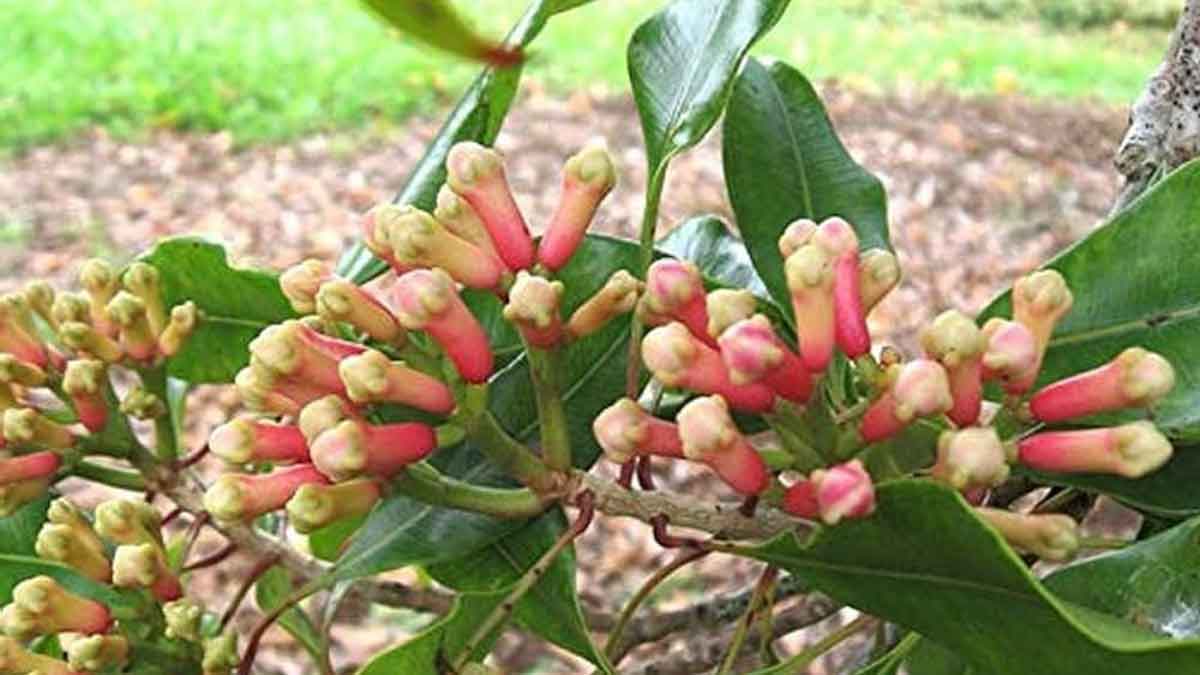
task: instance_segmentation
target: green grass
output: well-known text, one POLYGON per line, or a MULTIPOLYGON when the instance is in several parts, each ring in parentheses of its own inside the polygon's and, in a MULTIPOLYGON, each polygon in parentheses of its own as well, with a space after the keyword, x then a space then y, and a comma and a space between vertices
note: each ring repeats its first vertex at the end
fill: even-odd
MULTIPOLYGON (((37 0, 0 0, 4 26, 0 40, 0 151, 62 140, 96 124, 123 138, 158 128, 231 130, 239 143, 279 140, 318 130, 390 126, 414 111, 427 111, 448 103, 474 75, 477 67, 408 43, 388 31, 351 0, 37 0)), ((861 11, 862 0, 796 3, 758 52, 793 62, 815 78, 838 77, 865 87, 889 88, 903 83, 937 84, 974 94, 1014 90, 1031 96, 1092 97, 1124 104, 1134 97, 1166 46, 1165 28, 1103 29, 1065 33, 1036 22, 1005 22, 911 10, 861 11)), ((624 44, 635 26, 661 4, 661 0, 601 0, 555 20, 537 45, 527 74, 559 92, 584 85, 618 92, 626 87, 624 44)), ((500 34, 520 12, 518 0, 459 0, 484 31, 500 34)), ((899 0, 880 0, 889 8, 899 0)))

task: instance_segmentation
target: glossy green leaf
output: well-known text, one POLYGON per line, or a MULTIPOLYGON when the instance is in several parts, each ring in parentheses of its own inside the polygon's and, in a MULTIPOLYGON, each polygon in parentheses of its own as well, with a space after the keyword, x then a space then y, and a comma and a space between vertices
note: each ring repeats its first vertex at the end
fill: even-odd
POLYGON ((258 270, 235 268, 229 266, 224 248, 217 243, 194 237, 179 237, 163 240, 141 258, 159 270, 166 304, 170 307, 192 300, 201 312, 195 331, 178 354, 168 361, 168 372, 173 377, 193 383, 218 383, 231 382, 239 369, 249 361, 248 343, 265 327, 295 316, 280 288, 276 274, 258 270))
MULTIPOLYGON (((484 69, 464 94, 420 159, 410 172, 405 185, 395 199, 397 203, 412 204, 431 211, 435 204, 437 192, 445 180, 445 158, 451 147, 459 141, 474 141, 488 146, 494 141, 512 104, 521 74, 521 67, 498 69, 488 67, 484 69)), ((538 0, 533 2, 506 39, 507 44, 525 47, 533 41, 553 15, 583 4, 590 0, 538 0)), ((388 265, 372 255, 361 243, 357 243, 339 259, 337 269, 339 274, 359 283, 367 281, 386 271, 388 265)))
POLYGON ((694 217, 675 227, 655 243, 656 250, 676 258, 695 262, 707 279, 715 284, 726 287, 747 289, 761 298, 768 297, 767 289, 755 270, 745 244, 729 230, 728 226, 720 218, 710 215, 694 217))
POLYGON ((979 675, 978 671, 970 667, 951 651, 926 638, 921 637, 913 647, 904 662, 904 667, 909 675, 979 675))
POLYGON ((10 603, 12 591, 20 582, 33 577, 43 575, 52 577, 69 590, 104 603, 111 607, 129 608, 138 605, 138 593, 118 590, 95 582, 79 574, 67 566, 31 556, 0 554, 0 606, 10 603))
POLYGON ((23 506, 10 516, 0 519, 0 554, 24 556, 36 556, 35 547, 37 536, 42 526, 46 522, 48 507, 53 498, 49 493, 41 498, 23 506))
MULTIPOLYGON (((283 604, 295 591, 288 572, 280 566, 274 566, 267 570, 255 583, 255 599, 260 609, 265 613, 273 611, 283 604)), ((318 665, 323 659, 322 638, 306 613, 299 606, 294 606, 282 613, 277 621, 309 654, 318 665)))
MULTIPOLYGON (((446 672, 445 664, 456 655, 462 652, 477 629, 503 600, 507 591, 492 593, 464 593, 459 596, 451 613, 401 645, 377 654, 358 671, 356 675, 441 675, 446 672)), ((475 660, 481 660, 489 651, 502 630, 498 629, 483 642, 473 655, 475 660)))
POLYGON ((921 641, 920 635, 908 634, 894 648, 860 669, 856 671, 854 675, 897 675, 904 664, 907 656, 921 641))
MULTIPOLYGON (((1165 355, 1177 370, 1176 390, 1156 409, 1155 423, 1182 446, 1195 446, 1200 439, 1200 302, 1200 259, 1191 252, 1200 236, 1200 162, 1191 162, 1167 177, 1111 221, 1046 264, 1062 273, 1076 296, 1073 308, 1059 325, 1050 344, 1039 385, 1103 364, 1129 346, 1141 346, 1165 355)), ((1144 479, 1130 480, 1092 476, 1048 476, 1051 482, 1105 491, 1132 504, 1165 515, 1180 517, 1200 513, 1200 492, 1193 488, 1200 466, 1199 447, 1180 447, 1169 465, 1144 479)), ((1012 314, 1007 292, 982 312, 981 319, 1012 314)), ((1112 416, 1092 421, 1103 424, 1114 421, 1112 416)))
MULTIPOLYGON (((568 523, 561 510, 557 509, 536 519, 515 532, 483 549, 429 568, 427 572, 441 583, 463 592, 487 592, 496 591, 512 585, 553 545, 566 529, 568 523)), ((611 668, 591 640, 576 593, 574 548, 570 547, 553 562, 543 578, 516 604, 514 618, 518 624, 557 645, 598 665, 606 672, 611 672, 611 668)))
POLYGON ((776 301, 791 315, 790 301, 777 240, 788 224, 801 217, 819 221, 832 216, 842 216, 855 227, 862 249, 890 248, 885 192, 880 181, 853 160, 839 140, 824 107, 811 84, 799 71, 781 62, 766 66, 751 58, 736 81, 723 126, 723 161, 727 188, 740 232, 760 275, 776 301))
POLYGON ((1136 673, 1183 675, 1200 671, 1200 641, 1168 640, 1114 617, 1057 598, 1044 588, 995 532, 976 518, 959 495, 930 481, 905 480, 880 485, 875 515, 817 531, 804 543, 790 533, 745 551, 751 556, 774 564, 808 580, 814 587, 850 605, 936 640, 988 675, 1061 675, 1066 672, 1093 675, 1126 675, 1136 673))
POLYGON ((309 535, 309 547, 314 556, 324 561, 335 561, 340 555, 343 547, 350 537, 362 527, 366 520, 365 514, 337 521, 317 530, 309 535))
POLYGON ((721 0, 675 0, 639 26, 630 40, 627 53, 629 76, 641 121, 650 175, 661 172, 673 155, 696 144, 713 126, 725 108, 734 76, 751 46, 777 22, 788 5, 788 0, 743 0, 736 2, 721 0))
POLYGON ((364 4, 378 16, 399 31, 436 48, 470 59, 501 66, 512 66, 520 63, 524 58, 519 48, 508 49, 504 45, 479 34, 448 0, 363 0, 364 4))

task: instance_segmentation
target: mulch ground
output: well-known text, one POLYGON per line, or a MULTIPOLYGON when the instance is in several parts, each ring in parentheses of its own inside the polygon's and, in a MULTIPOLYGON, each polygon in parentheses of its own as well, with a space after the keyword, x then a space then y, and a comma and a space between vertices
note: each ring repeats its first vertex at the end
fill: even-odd
MULTIPOLYGON (((123 143, 98 132, 63 145, 38 149, 0 164, 0 291, 13 289, 38 276, 68 285, 81 258, 95 254, 127 259, 163 236, 195 232, 223 239, 240 263, 281 267, 310 256, 332 259, 357 236, 356 215, 395 192, 438 125, 433 119, 416 121, 392 136, 320 135, 279 146, 234 150, 228 135, 158 134, 145 143, 123 143)), ((1083 103, 1045 103, 1012 98, 975 100, 927 90, 872 98, 829 84, 822 89, 833 119, 851 153, 886 184, 893 238, 905 272, 904 284, 873 313, 871 325, 877 339, 911 349, 917 327, 944 308, 976 311, 1013 278, 1079 238, 1104 217, 1119 185, 1110 161, 1124 126, 1125 111, 1083 103)), ((580 94, 565 100, 533 95, 520 101, 497 145, 508 155, 510 178, 532 224, 545 223, 555 203, 562 160, 594 135, 605 137, 622 167, 621 183, 601 210, 602 229, 630 236, 638 223, 645 175, 638 122, 630 100, 595 100, 580 94)), ((604 518, 580 543, 580 585, 587 603, 617 609, 651 570, 672 556, 652 543, 647 527, 604 518)), ((729 216, 720 163, 719 139, 710 139, 672 164, 660 225, 664 229, 690 215, 707 212, 729 216)), ((752 584, 758 568, 712 555, 656 599, 664 607, 752 584)), ((339 659, 348 665, 411 630, 414 623, 358 611, 339 624, 339 659)), ((510 635, 502 645, 500 663, 513 672, 574 673, 579 667, 510 635)), ((230 393, 208 389, 196 396, 201 409, 192 433, 197 439, 224 416, 230 393)), ((715 488, 707 480, 676 467, 661 476, 670 488, 710 496, 715 488)), ((234 569, 206 581, 218 593, 234 583, 234 569)), ((626 665, 661 655, 662 647, 635 653, 626 665)), ((278 672, 304 672, 299 656, 278 672)))

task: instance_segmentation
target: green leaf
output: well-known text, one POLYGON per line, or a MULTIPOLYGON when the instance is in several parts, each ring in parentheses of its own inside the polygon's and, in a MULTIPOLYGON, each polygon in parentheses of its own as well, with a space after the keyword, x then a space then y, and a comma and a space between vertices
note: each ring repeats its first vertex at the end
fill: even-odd
POLYGON ((944 647, 926 638, 921 638, 915 645, 904 662, 904 666, 909 675, 978 675, 977 671, 968 666, 956 655, 944 647))
POLYGON ((650 176, 658 174, 675 154, 698 143, 719 118, 728 99, 733 78, 750 47, 777 22, 788 5, 788 0, 742 0, 738 2, 719 0, 675 0, 639 26, 630 40, 627 55, 629 72, 634 98, 641 120, 650 176))
MULTIPOLYGON (((294 591, 293 584, 287 571, 278 565, 267 570, 255 583, 255 598, 260 609, 265 613, 273 611, 283 604, 294 591)), ((313 625, 308 615, 298 606, 293 606, 279 616, 278 623, 300 643, 318 665, 324 660, 321 635, 313 625)))
POLYGON ((52 494, 46 494, 41 498, 23 506, 10 516, 0 519, 0 554, 36 557, 35 544, 39 532, 46 520, 48 507, 53 498, 52 494))
POLYGON ((854 675, 896 675, 905 663, 905 659, 915 646, 921 643, 921 637, 915 634, 908 634, 894 648, 862 668, 856 671, 854 675))
POLYGON ((716 285, 732 288, 745 288, 761 298, 768 297, 767 289, 755 269, 744 243, 734 235, 720 218, 710 215, 695 216, 675 227, 654 244, 657 251, 674 257, 696 263, 706 278, 716 285))
MULTIPOLYGON (((395 199, 396 203, 411 204, 430 211, 435 205, 437 192, 445 180, 445 158, 451 147, 461 141, 474 141, 488 146, 494 141, 512 104, 522 71, 521 66, 503 69, 485 68, 466 91, 409 175, 405 185, 395 199)), ((505 43, 524 47, 533 41, 553 15, 583 4, 590 0, 540 0, 533 3, 510 33, 505 43)), ((337 267, 338 274, 362 284, 387 270, 387 264, 373 256, 360 242, 342 256, 337 267)))
POLYGON ((130 608, 138 605, 138 596, 136 592, 122 591, 95 582, 79 574, 67 566, 31 556, 0 554, 0 606, 9 603, 12 597, 12 590, 22 581, 40 575, 50 576, 71 591, 101 602, 112 608, 130 608))
MULTIPOLYGON (((1050 343, 1039 385, 1101 365, 1129 346, 1141 346, 1164 355, 1177 370, 1177 386, 1155 411, 1155 423, 1182 446, 1195 446, 1200 439, 1200 321, 1200 260, 1190 252, 1200 236, 1200 162, 1193 161, 1174 172, 1113 219, 1046 265, 1061 272, 1074 292, 1075 304, 1058 327, 1050 343)), ((1173 460, 1157 472, 1139 480, 1092 476, 1039 476, 1051 482, 1103 491, 1142 508, 1175 518, 1200 513, 1200 493, 1193 488, 1200 461, 1194 447, 1178 447, 1173 460)), ((981 313, 981 318, 1011 315, 1011 299, 1006 292, 981 313)), ((1107 416, 1085 422, 1108 424, 1117 418, 1107 416)))
POLYGON ((226 252, 221 245, 195 237, 178 237, 163 240, 141 259, 157 268, 161 277, 166 306, 170 307, 192 300, 201 312, 195 332, 186 342, 182 350, 168 361, 168 373, 173 377, 193 383, 229 383, 249 359, 248 344, 264 327, 295 316, 274 274, 259 270, 233 268, 228 264, 226 252))
POLYGON ((504 45, 484 37, 474 30, 468 21, 447 0, 363 0, 364 4, 382 19, 398 30, 436 48, 467 58, 493 64, 504 65, 519 64, 524 58, 519 48, 507 49, 504 45))
MULTIPOLYGON (((507 591, 490 593, 464 593, 459 596, 451 613, 405 643, 377 654, 358 671, 356 675, 441 675, 447 671, 443 665, 464 650, 477 628, 503 600, 507 591)), ((479 661, 487 654, 502 630, 502 625, 490 635, 473 654, 473 660, 479 661)))
POLYGON ((994 531, 977 519, 959 495, 931 481, 906 480, 880 485, 875 515, 817 531, 806 543, 790 533, 741 552, 781 567, 806 579, 816 588, 863 611, 894 622, 939 642, 988 675, 1130 674, 1183 675, 1200 670, 1200 641, 1167 640, 1112 616, 1059 599, 1044 588, 994 531))
POLYGON ((788 224, 801 217, 819 221, 832 216, 841 216, 855 227, 862 249, 879 248, 890 249, 885 193, 881 182, 853 160, 839 140, 824 107, 811 84, 799 71, 781 62, 766 66, 751 58, 737 80, 723 126, 723 161, 727 188, 740 231, 756 267, 772 296, 791 317, 790 300, 777 241, 788 224))
MULTIPOLYGON (((429 568, 427 572, 441 583, 463 592, 491 592, 511 586, 555 543, 568 526, 561 509, 555 509, 534 520, 522 528, 485 548, 429 568)), ((554 562, 542 578, 515 606, 514 617, 518 624, 557 645, 590 661, 611 674, 611 669, 601 652, 595 648, 588 632, 576 591, 575 578, 575 556, 573 547, 569 547, 554 562)))
POLYGON ((314 556, 324 561, 333 561, 338 558, 346 541, 358 531, 366 521, 366 515, 360 515, 339 520, 315 531, 309 535, 309 547, 314 556))

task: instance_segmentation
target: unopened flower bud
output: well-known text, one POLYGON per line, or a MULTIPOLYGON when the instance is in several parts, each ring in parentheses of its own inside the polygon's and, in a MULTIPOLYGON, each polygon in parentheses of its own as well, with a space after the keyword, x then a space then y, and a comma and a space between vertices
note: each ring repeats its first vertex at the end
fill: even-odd
POLYGON ((883 249, 871 249, 860 254, 859 275, 860 295, 864 311, 868 313, 893 289, 897 286, 901 278, 901 270, 896 256, 892 253, 883 249))
POLYGON ((251 462, 268 462, 280 464, 309 462, 309 455, 306 440, 298 426, 277 424, 248 418, 239 418, 216 428, 209 437, 209 447, 214 454, 233 464, 243 464, 251 462))
POLYGON ((451 148, 446 158, 447 182, 456 193, 468 202, 485 225, 500 257, 508 268, 514 271, 529 268, 534 263, 535 250, 527 225, 514 199, 506 177, 502 158, 496 151, 471 142, 459 142, 451 148))
POLYGON ((75 444, 75 436, 67 427, 42 415, 38 411, 28 408, 14 408, 3 411, 3 434, 6 442, 26 446, 37 446, 60 450, 68 448, 75 444))
POLYGON ((328 321, 348 323, 358 330, 376 340, 390 342, 403 337, 403 329, 387 307, 366 290, 347 280, 333 278, 322 285, 316 295, 316 309, 319 315, 328 321))
POLYGON ((767 488, 770 478, 765 462, 749 442, 739 431, 730 416, 728 405, 720 395, 693 399, 680 410, 677 417, 683 455, 690 460, 705 463, 736 491, 745 495, 757 495, 767 488))
POLYGON ((0 352, 5 352, 22 361, 41 368, 47 367, 49 360, 49 354, 45 346, 38 337, 32 322, 32 313, 24 297, 16 294, 7 294, 0 297, 0 352))
POLYGON ((53 319, 52 325, 57 329, 62 323, 71 322, 90 324, 91 320, 90 309, 90 304, 86 296, 80 293, 64 292, 57 295, 51 308, 51 315, 53 319))
POLYGON ((390 247, 392 258, 398 265, 398 273, 418 268, 437 267, 443 269, 453 278, 466 286, 479 289, 491 289, 497 287, 505 271, 500 261, 474 245, 454 235, 428 213, 414 207, 388 204, 375 207, 372 212, 377 239, 386 240, 390 247))
POLYGON ((811 219, 803 218, 795 221, 788 225, 778 240, 778 247, 781 254, 784 259, 788 258, 797 250, 811 241, 817 230, 817 224, 811 219))
POLYGON ((816 503, 818 516, 826 525, 834 525, 844 519, 855 519, 864 518, 872 514, 875 508, 875 492, 872 480, 860 460, 853 460, 848 462, 812 472, 806 481, 812 485, 812 496, 816 503))
POLYGON ((541 241, 538 251, 538 260, 550 270, 558 270, 565 266, 582 241, 600 203, 616 183, 616 167, 602 139, 590 143, 577 154, 568 159, 564 168, 560 201, 541 241))
POLYGON ((311 483, 328 484, 329 480, 310 463, 275 470, 271 473, 250 475, 228 473, 221 476, 209 487, 204 496, 204 508, 219 521, 230 522, 249 522, 262 515, 282 508, 300 486, 311 483))
POLYGON ((666 386, 682 388, 705 394, 719 394, 735 409, 750 412, 769 412, 774 406, 775 393, 764 384, 734 385, 719 352, 699 340, 681 323, 675 322, 652 330, 644 337, 641 347, 642 358, 647 368, 666 386))
POLYGON ((1037 357, 1035 366, 1021 383, 1023 392, 1031 388, 1041 367, 1042 360, 1057 322, 1073 307, 1073 296, 1061 274, 1054 270, 1042 270, 1022 277, 1014 283, 1012 293, 1013 319, 1028 328, 1035 340, 1037 357))
POLYGON ((29 306, 34 311, 48 324, 53 328, 57 328, 52 309, 56 298, 56 292, 50 284, 43 280, 35 280, 26 285, 23 292, 29 306))
POLYGON ((167 638, 197 643, 201 642, 201 624, 204 614, 204 608, 187 598, 182 598, 165 604, 162 609, 166 625, 164 633, 167 638))
POLYGON ((12 589, 12 603, 5 607, 0 617, 6 634, 16 639, 25 640, 38 636, 67 632, 93 634, 106 632, 112 625, 111 613, 102 603, 71 593, 50 576, 38 576, 22 581, 12 589))
POLYGON ((115 340, 100 332, 91 325, 80 322, 69 321, 61 323, 59 329, 59 337, 65 345, 77 351, 109 363, 119 361, 123 355, 122 347, 115 340))
POLYGON ((47 451, 40 451, 29 454, 5 458, 0 458, 0 484, 11 484, 39 478, 50 478, 55 474, 61 465, 61 458, 55 452, 47 451))
POLYGON ((251 410, 287 415, 295 415, 299 413, 303 404, 290 396, 275 389, 284 380, 261 364, 256 365, 252 357, 251 365, 240 370, 235 377, 235 386, 242 403, 251 410))
POLYGON ((401 324, 410 330, 420 330, 430 335, 448 356, 463 379, 471 383, 484 383, 493 371, 493 354, 485 331, 460 298, 452 279, 441 269, 415 270, 402 275, 392 289, 394 311, 401 324))
POLYGON ((12 638, 0 636, 0 673, 7 675, 84 675, 75 671, 64 661, 48 656, 28 651, 16 640, 12 638))
POLYGON ((286 505, 289 521, 298 533, 308 534, 339 520, 368 513, 378 501, 381 493, 378 483, 372 479, 358 479, 331 485, 308 484, 300 487, 286 505))
POLYGON ((380 478, 392 478, 407 466, 428 456, 437 446, 436 434, 430 426, 417 422, 374 425, 357 420, 345 420, 323 432, 312 442, 313 463, 321 473, 335 481, 346 480, 364 475, 380 478))
POLYGON ((86 260, 79 272, 79 283, 88 296, 89 310, 92 325, 103 335, 109 337, 116 337, 116 326, 109 320, 106 309, 108 304, 120 289, 120 283, 115 272, 107 262, 98 258, 86 260))
POLYGON ((285 380, 267 386, 302 404, 331 393, 344 393, 344 387, 338 371, 338 365, 344 358, 364 352, 366 348, 361 345, 326 336, 294 319, 266 328, 249 344, 253 358, 285 380))
POLYGON ((240 665, 237 641, 237 633, 232 630, 228 630, 218 636, 204 640, 204 647, 201 665, 205 675, 227 675, 240 665))
POLYGON ((850 358, 854 359, 869 353, 871 345, 860 289, 859 250, 859 240, 852 226, 840 217, 831 217, 821 223, 812 237, 812 243, 824 249, 833 261, 834 285, 834 316, 836 345, 850 358))
POLYGON ((579 339, 597 332, 610 321, 633 310, 645 285, 626 270, 619 270, 611 275, 602 288, 584 302, 571 316, 565 328, 568 335, 573 339, 579 339))
POLYGON ((978 507, 974 510, 982 519, 998 531, 1003 538, 1013 547, 1049 561, 1063 561, 1069 559, 1079 548, 1078 528, 1076 522, 1066 515, 1056 514, 1021 514, 1006 510, 986 507, 978 507))
POLYGON ((168 569, 160 549, 152 543, 120 545, 115 549, 113 560, 113 585, 119 588, 146 588, 161 602, 167 602, 179 599, 182 595, 182 588, 178 578, 168 569))
POLYGON ((51 481, 47 479, 32 479, 15 483, 0 485, 0 518, 9 517, 25 505, 41 498, 49 488, 51 481))
POLYGON ((982 333, 986 341, 986 349, 983 356, 983 376, 985 380, 1000 379, 1006 391, 1013 394, 1021 394, 1028 390, 1036 378, 1037 372, 1040 367, 1040 360, 1036 339, 1030 330, 1020 323, 999 318, 991 318, 983 325, 982 333))
POLYGON ((318 291, 323 284, 335 278, 331 266, 324 262, 313 259, 307 259, 283 271, 279 278, 281 290, 295 311, 301 314, 310 314, 316 312, 316 296, 318 291))
POLYGON ((10 354, 0 352, 0 383, 7 384, 15 384, 28 387, 36 387, 44 385, 48 377, 44 370, 35 365, 21 360, 10 354))
POLYGON ((161 528, 162 524, 161 514, 154 507, 143 501, 128 499, 111 499, 98 505, 95 510, 95 531, 102 537, 117 545, 148 544, 161 548, 162 544, 161 528))
POLYGON ((982 404, 982 361, 987 342, 982 332, 971 319, 953 309, 939 315, 921 334, 921 344, 927 356, 941 364, 947 372, 953 405, 947 414, 954 423, 961 427, 972 425, 978 420, 982 404))
POLYGON ((800 356, 807 369, 814 373, 823 372, 832 360, 836 334, 834 305, 834 265, 836 261, 821 247, 811 243, 799 248, 785 260, 785 271, 796 322, 800 356))
POLYGON ((961 492, 997 486, 1005 481, 1010 473, 1005 449, 995 429, 990 427, 972 427, 956 431, 944 431, 939 437, 937 449, 937 461, 932 470, 933 477, 961 492))
POLYGON ((615 463, 622 464, 637 456, 644 455, 656 455, 672 457, 683 457, 683 449, 677 426, 673 423, 653 417, 630 398, 622 398, 601 412, 593 422, 594 436, 607 458, 615 463))
POLYGON ((1171 458, 1173 451, 1170 441, 1148 421, 1140 421, 1115 427, 1069 431, 1057 431, 1037 433, 1020 441, 1018 445, 1020 463, 1036 470, 1065 473, 1090 473, 1113 474, 1132 479, 1139 478, 1158 469, 1171 458))
POLYGON ((450 232, 476 246, 499 260, 499 255, 485 225, 470 205, 451 189, 449 185, 444 184, 439 190, 436 201, 436 207, 433 213, 434 218, 444 225, 450 232))
POLYGON ((360 419, 357 411, 344 399, 338 396, 331 395, 313 401, 306 405, 300 412, 298 418, 298 426, 305 439, 311 444, 319 434, 346 419, 360 419))
POLYGON ((794 516, 810 520, 816 520, 820 518, 820 507, 817 501, 815 484, 807 478, 798 481, 790 486, 785 493, 781 506, 785 512, 794 516))
POLYGON ((655 262, 648 269, 645 290, 638 307, 638 319, 649 325, 662 325, 675 321, 681 322, 698 338, 711 347, 716 347, 716 339, 708 333, 708 316, 705 291, 701 274, 695 263, 674 259, 663 259, 655 262))
POLYGON ((143 303, 152 334, 156 336, 160 334, 167 324, 167 313, 164 305, 159 273, 157 269, 148 263, 138 261, 130 264, 123 276, 123 281, 125 288, 143 303))
POLYGON ((740 321, 729 327, 720 337, 720 354, 728 370, 731 381, 736 385, 746 385, 760 382, 768 386, 780 397, 801 404, 808 402, 813 392, 813 378, 800 359, 775 333, 769 321, 764 315, 758 314, 751 318, 740 321))
POLYGON ((69 665, 73 669, 83 671, 96 672, 112 668, 122 668, 129 660, 129 642, 123 635, 92 635, 71 640, 65 647, 69 665))
POLYGON ((516 280, 509 292, 509 300, 503 310, 504 318, 518 327, 525 340, 532 346, 548 350, 558 345, 562 339, 562 325, 560 315, 561 299, 565 288, 561 281, 553 281, 521 271, 517 275, 516 280))
POLYGON ((385 355, 375 350, 367 350, 361 354, 343 360, 338 368, 349 398, 356 403, 379 402, 400 403, 438 414, 449 414, 455 407, 453 395, 449 388, 438 380, 401 362, 393 362, 385 355))
POLYGON ((108 382, 106 364, 102 361, 86 359, 76 359, 68 362, 62 382, 62 389, 71 401, 80 422, 92 433, 101 431, 107 424, 108 408, 105 395, 108 382))
POLYGON ((710 337, 718 340, 725 331, 731 326, 754 315, 757 310, 757 299, 750 291, 742 289, 718 289, 708 293, 706 297, 706 310, 708 315, 707 332, 710 337))
POLYGON ((35 543, 35 551, 39 557, 63 563, 89 578, 101 583, 108 583, 111 578, 111 569, 104 544, 80 511, 64 497, 52 502, 47 511, 47 522, 42 526, 35 543))
POLYGON ((1035 418, 1042 422, 1053 423, 1093 414, 1137 407, 1150 407, 1169 394, 1175 383, 1174 369, 1164 357, 1139 347, 1131 347, 1103 366, 1048 385, 1034 394, 1030 401, 1030 410, 1035 418))
POLYGON ((153 420, 165 416, 167 412, 166 404, 156 395, 140 386, 135 386, 129 390, 119 403, 119 409, 121 413, 134 419, 143 420, 153 420))
POLYGON ((159 336, 158 343, 158 351, 165 357, 171 357, 175 355, 183 348, 184 344, 196 329, 198 318, 198 311, 193 301, 188 302, 172 307, 166 326, 159 336))
POLYGON ((953 404, 946 370, 937 362, 925 359, 918 359, 899 366, 899 371, 888 390, 869 406, 860 423, 859 431, 864 442, 871 443, 892 437, 909 425, 914 419, 948 412, 953 404))

